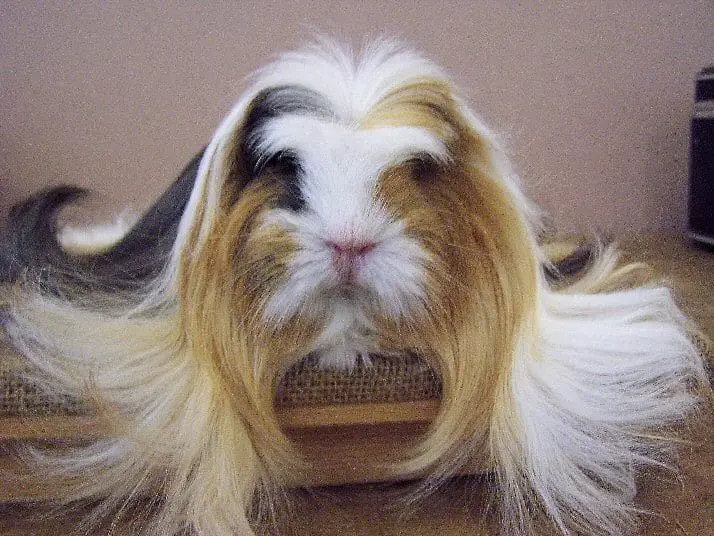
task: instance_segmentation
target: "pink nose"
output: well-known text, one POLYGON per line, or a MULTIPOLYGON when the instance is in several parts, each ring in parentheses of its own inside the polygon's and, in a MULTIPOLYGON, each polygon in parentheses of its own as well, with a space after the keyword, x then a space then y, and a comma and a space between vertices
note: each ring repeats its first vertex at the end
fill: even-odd
POLYGON ((363 263, 366 256, 374 249, 376 244, 370 241, 360 241, 325 241, 332 251, 332 262, 336 271, 343 282, 352 282, 363 263))

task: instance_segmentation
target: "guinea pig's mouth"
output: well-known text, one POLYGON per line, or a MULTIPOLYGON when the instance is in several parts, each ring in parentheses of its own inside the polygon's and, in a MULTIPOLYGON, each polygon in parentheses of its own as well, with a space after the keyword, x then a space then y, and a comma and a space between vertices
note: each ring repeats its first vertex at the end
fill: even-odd
POLYGON ((377 295, 365 285, 354 281, 340 284, 336 286, 328 287, 317 299, 322 301, 328 305, 338 303, 343 306, 352 307, 364 311, 375 310, 379 308, 379 300, 377 295))
POLYGON ((368 285, 362 282, 355 280, 345 280, 340 282, 332 287, 329 293, 336 297, 348 300, 353 300, 364 299, 373 294, 368 285))

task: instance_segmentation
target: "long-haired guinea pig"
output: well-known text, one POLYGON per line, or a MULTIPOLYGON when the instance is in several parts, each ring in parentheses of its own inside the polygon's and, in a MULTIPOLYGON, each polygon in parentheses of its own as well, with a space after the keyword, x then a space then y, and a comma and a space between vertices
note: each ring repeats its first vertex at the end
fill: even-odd
POLYGON ((8 339, 34 366, 33 379, 52 392, 93 399, 120 423, 111 437, 61 453, 30 451, 28 457, 64 501, 93 500, 95 516, 126 511, 125 505, 157 490, 161 498, 144 518, 145 534, 250 535, 255 529, 255 503, 298 481, 305 470, 300 452, 279 427, 273 405, 277 380, 288 366, 312 354, 323 367, 349 370, 376 354, 416 356, 432 366, 442 382, 441 409, 425 435, 393 470, 405 477, 424 476, 424 494, 458 471, 474 452, 488 459, 505 532, 522 535, 532 530, 534 517, 544 519, 562 533, 620 534, 634 522, 634 474, 639 466, 658 462, 663 449, 660 430, 680 420, 697 402, 697 388, 705 385, 704 363, 668 290, 654 284, 629 288, 635 266, 616 267, 616 252, 605 247, 587 263, 581 277, 554 285, 538 237, 538 213, 525 197, 494 135, 470 110, 453 84, 435 64, 388 40, 371 43, 356 57, 338 45, 324 41, 281 57, 260 71, 206 146, 152 209, 112 245, 57 230, 53 213, 83 192, 70 186, 47 191, 14 208, 5 233, 0 265, 4 328, 8 339))

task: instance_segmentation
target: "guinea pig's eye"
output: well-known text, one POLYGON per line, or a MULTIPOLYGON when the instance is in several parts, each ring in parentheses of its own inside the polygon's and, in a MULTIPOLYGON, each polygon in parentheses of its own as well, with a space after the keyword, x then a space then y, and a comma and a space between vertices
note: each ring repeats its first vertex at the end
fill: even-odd
POLYGON ((419 153, 410 158, 406 163, 415 179, 427 179, 435 174, 439 166, 439 164, 435 158, 429 154, 425 153, 419 153))
POLYGON ((269 170, 267 169, 283 173, 297 173, 299 167, 299 163, 296 154, 289 150, 282 150, 269 157, 262 165, 260 171, 269 170))
POLYGON ((276 153, 266 160, 261 167, 261 172, 266 171, 271 171, 273 175, 273 180, 277 180, 282 189, 281 195, 278 199, 279 206, 295 211, 301 210, 305 204, 300 185, 300 165, 298 157, 294 152, 287 150, 283 150, 276 153))

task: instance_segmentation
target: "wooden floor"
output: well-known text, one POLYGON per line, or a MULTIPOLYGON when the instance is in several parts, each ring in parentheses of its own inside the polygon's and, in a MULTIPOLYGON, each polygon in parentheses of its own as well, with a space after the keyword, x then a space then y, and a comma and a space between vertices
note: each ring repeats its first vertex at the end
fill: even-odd
MULTIPOLYGON (((307 536, 415 536, 438 535, 443 536, 498 535, 498 523, 493 515, 485 511, 484 484, 477 479, 461 479, 453 482, 428 501, 414 506, 406 517, 403 511, 389 509, 399 495, 409 490, 407 485, 334 487, 296 493, 291 498, 292 504, 280 534, 307 536)), ((637 503, 643 508, 653 513, 642 516, 641 534, 649 536, 714 536, 714 423, 711 416, 704 415, 690 424, 692 442, 680 450, 682 471, 678 477, 662 471, 641 476, 637 503)), ((670 281, 683 307, 701 326, 707 335, 714 336, 714 252, 693 247, 686 240, 671 236, 658 236, 624 242, 628 258, 648 261, 670 281)), ((28 521, 28 516, 37 512, 36 506, 0 506, 0 535, 66 535, 74 525, 73 517, 42 523, 28 521)), ((130 530, 119 527, 111 533, 118 536, 131 534, 130 530)))

